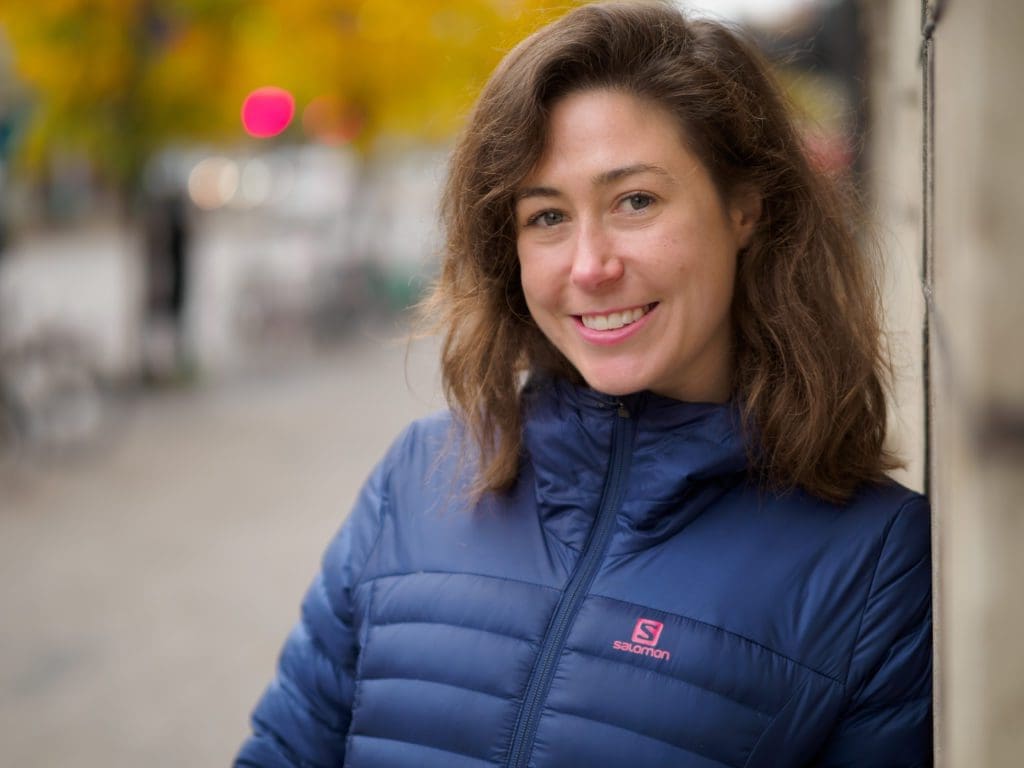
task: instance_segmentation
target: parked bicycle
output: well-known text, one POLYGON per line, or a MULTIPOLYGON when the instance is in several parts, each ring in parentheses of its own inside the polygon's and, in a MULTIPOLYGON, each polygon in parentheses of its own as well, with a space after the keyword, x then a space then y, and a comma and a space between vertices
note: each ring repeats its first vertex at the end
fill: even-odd
POLYGON ((75 449, 83 445, 98 432, 103 418, 103 398, 89 340, 73 328, 57 325, 44 326, 28 335, 16 338, 5 332, 5 325, 0 322, 0 463, 11 466, 30 454, 53 455, 75 449))

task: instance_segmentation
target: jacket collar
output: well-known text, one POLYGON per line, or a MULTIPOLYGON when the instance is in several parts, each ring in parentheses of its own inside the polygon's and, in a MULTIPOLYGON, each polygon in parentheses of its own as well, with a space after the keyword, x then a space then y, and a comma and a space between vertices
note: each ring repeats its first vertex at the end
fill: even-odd
POLYGON ((739 414, 733 404, 686 403, 646 392, 616 398, 558 379, 532 380, 523 395, 526 406, 524 439, 526 452, 535 474, 537 499, 543 514, 584 510, 596 513, 609 464, 614 421, 626 412, 635 425, 625 497, 619 515, 639 531, 669 528, 674 531, 694 519, 723 488, 734 483, 748 465, 746 447, 739 425, 739 414))

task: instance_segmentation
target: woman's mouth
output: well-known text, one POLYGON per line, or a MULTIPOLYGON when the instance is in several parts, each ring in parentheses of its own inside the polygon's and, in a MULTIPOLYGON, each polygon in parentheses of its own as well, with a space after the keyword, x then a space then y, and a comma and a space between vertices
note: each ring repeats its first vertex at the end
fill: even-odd
POLYGON ((591 330, 602 331, 616 330, 637 321, 653 309, 657 302, 643 306, 601 314, 585 314, 580 316, 580 320, 585 327, 591 330))

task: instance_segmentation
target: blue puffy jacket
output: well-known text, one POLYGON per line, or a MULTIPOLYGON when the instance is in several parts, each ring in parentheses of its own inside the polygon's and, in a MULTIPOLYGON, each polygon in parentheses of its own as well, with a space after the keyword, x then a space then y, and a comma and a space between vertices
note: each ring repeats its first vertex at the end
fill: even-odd
POLYGON ((728 406, 680 403, 645 393, 617 400, 551 381, 530 394, 521 477, 509 495, 465 509, 464 479, 446 415, 414 423, 398 440, 362 490, 354 511, 324 556, 322 570, 305 597, 301 618, 282 651, 278 674, 253 713, 254 734, 242 747, 236 766, 619 767, 931 766, 931 656, 929 514, 925 498, 894 484, 865 489, 846 506, 834 506, 795 491, 780 497, 762 492, 747 479, 745 450, 728 406))

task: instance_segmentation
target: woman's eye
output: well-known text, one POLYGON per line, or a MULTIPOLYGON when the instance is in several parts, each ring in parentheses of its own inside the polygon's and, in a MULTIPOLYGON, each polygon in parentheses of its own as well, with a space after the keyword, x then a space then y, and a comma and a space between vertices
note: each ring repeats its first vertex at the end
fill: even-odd
POLYGON ((535 226, 548 227, 554 226, 563 222, 565 218, 563 214, 557 211, 548 210, 542 211, 530 217, 527 221, 527 225, 535 226))
POLYGON ((633 193, 624 198, 623 202, 631 211, 640 211, 650 206, 653 201, 653 197, 645 193, 633 193))

